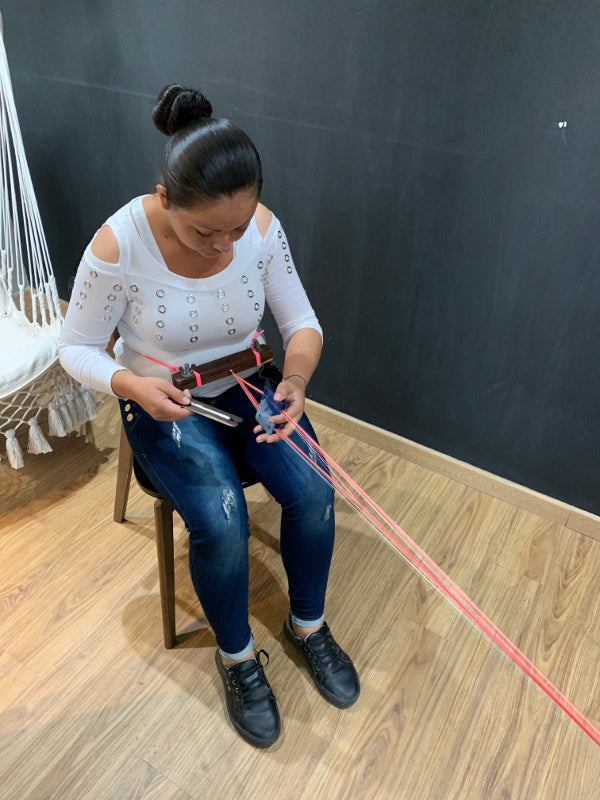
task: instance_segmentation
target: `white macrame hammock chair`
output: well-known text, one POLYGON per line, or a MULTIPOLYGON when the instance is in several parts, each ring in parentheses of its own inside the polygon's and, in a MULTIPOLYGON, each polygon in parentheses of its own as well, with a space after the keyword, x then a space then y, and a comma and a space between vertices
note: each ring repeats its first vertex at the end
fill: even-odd
POLYGON ((27 448, 30 453, 48 453, 52 450, 40 425, 42 412, 47 409, 47 432, 49 436, 64 437, 95 416, 99 403, 97 396, 67 375, 58 362, 58 343, 63 320, 58 293, 25 154, 15 106, 3 39, 0 34, 0 122, 1 174, 0 221, 0 435, 5 437, 7 458, 15 470, 24 466, 23 451, 16 432, 23 426, 29 426, 27 448))

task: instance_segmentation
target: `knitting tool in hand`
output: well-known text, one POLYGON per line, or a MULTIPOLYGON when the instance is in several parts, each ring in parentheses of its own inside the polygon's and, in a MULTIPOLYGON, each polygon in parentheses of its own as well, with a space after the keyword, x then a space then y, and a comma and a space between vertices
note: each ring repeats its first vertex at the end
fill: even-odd
POLYGON ((193 398, 189 404, 183 407, 189 409, 195 413, 201 415, 230 427, 235 427, 244 420, 240 417, 221 410, 193 398))
POLYGON ((257 409, 255 419, 262 427, 265 432, 270 435, 275 432, 277 428, 277 424, 273 422, 269 422, 269 417, 278 415, 285 407, 285 401, 274 401, 274 389, 268 384, 265 386, 261 401, 257 409))

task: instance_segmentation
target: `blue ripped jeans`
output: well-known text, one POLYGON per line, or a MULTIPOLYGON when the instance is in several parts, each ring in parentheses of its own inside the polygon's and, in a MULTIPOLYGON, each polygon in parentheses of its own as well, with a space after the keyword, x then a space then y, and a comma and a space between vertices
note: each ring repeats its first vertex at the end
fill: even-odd
MULTIPOLYGON (((182 516, 189 533, 189 561, 192 581, 205 615, 215 634, 218 646, 223 654, 240 657, 253 648, 248 616, 249 559, 248 554, 249 524, 248 513, 239 475, 258 479, 282 507, 280 544, 283 564, 287 574, 291 611, 296 622, 313 622, 322 618, 334 539, 333 491, 293 448, 283 442, 258 444, 253 433, 255 411, 241 388, 237 385, 210 401, 217 407, 244 418, 238 428, 229 428, 204 417, 193 415, 177 423, 156 421, 133 401, 119 401, 125 430, 134 455, 156 488, 182 516)), ((300 424, 314 437, 312 426, 304 414, 300 424)), ((256 373, 249 381, 262 388, 265 380, 256 373)), ((292 437, 306 452, 306 447, 295 432, 292 437)))

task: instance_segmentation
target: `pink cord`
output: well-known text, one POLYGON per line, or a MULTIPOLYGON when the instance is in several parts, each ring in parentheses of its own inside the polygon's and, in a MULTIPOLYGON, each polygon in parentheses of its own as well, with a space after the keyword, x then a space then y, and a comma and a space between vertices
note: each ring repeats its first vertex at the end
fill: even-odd
MULTIPOLYGON (((438 566, 352 479, 320 446, 315 440, 283 410, 283 415, 309 447, 330 468, 331 473, 323 469, 293 441, 287 436, 280 433, 281 438, 297 450, 322 476, 330 485, 346 498, 353 508, 363 515, 388 542, 426 579, 445 596, 499 648, 523 673, 537 684, 596 744, 600 746, 600 732, 552 683, 525 655, 438 566), (352 494, 351 488, 358 496, 352 494)), ((258 403, 246 387, 261 395, 262 391, 235 375, 236 379, 254 406, 258 408, 258 403)))

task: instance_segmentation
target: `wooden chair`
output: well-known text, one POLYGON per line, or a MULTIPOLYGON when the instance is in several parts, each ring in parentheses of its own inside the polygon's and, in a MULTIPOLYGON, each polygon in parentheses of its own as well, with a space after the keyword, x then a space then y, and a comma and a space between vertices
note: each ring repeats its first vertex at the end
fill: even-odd
MULTIPOLYGON (((177 645, 176 626, 173 518, 174 507, 160 495, 133 455, 123 427, 121 426, 114 514, 114 520, 119 523, 124 522, 130 486, 132 470, 141 489, 155 499, 154 506, 155 527, 164 643, 165 648, 170 649, 177 645)), ((257 478, 250 475, 242 476, 242 487, 246 488, 258 482, 257 478)))

